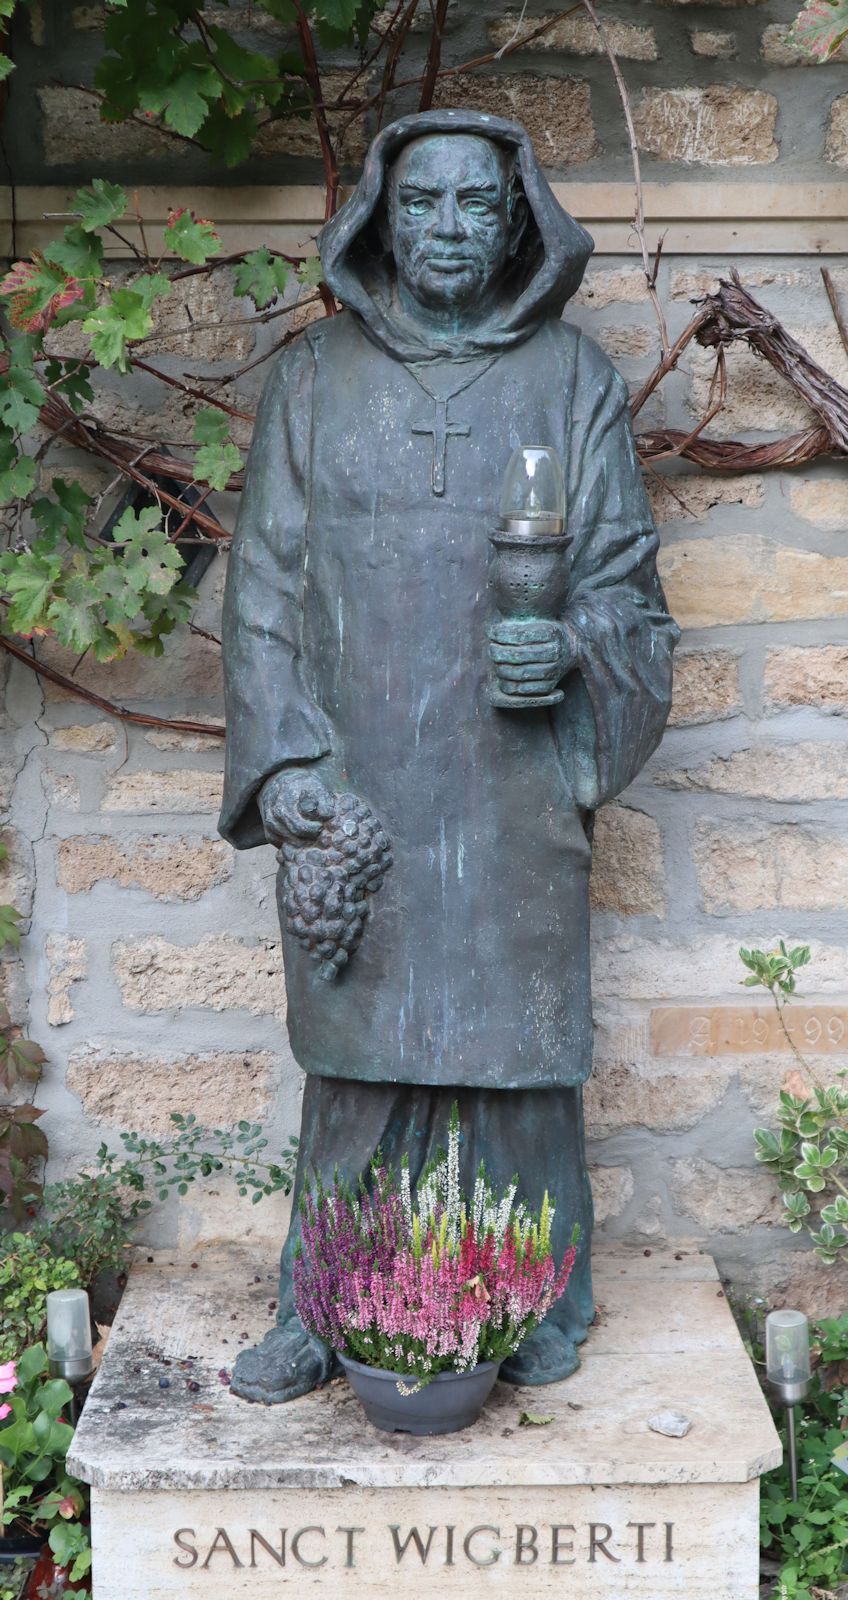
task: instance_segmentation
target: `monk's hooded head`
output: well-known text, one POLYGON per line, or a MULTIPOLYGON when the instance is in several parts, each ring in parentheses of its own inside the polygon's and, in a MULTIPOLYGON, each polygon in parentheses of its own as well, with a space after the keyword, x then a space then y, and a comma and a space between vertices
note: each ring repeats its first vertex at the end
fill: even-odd
POLYGON ((526 220, 526 203, 517 181, 513 155, 490 140, 470 133, 427 135, 404 145, 387 174, 384 238, 394 260, 401 297, 408 310, 447 311, 474 316, 477 321, 493 301, 520 240, 526 220))
POLYGON ((412 114, 383 129, 371 143, 360 180, 351 198, 325 227, 319 240, 325 282, 358 319, 365 333, 397 359, 418 361, 498 351, 528 339, 547 317, 557 317, 579 284, 592 247, 591 237, 559 204, 539 166, 529 135, 520 125, 477 111, 448 109, 412 114))

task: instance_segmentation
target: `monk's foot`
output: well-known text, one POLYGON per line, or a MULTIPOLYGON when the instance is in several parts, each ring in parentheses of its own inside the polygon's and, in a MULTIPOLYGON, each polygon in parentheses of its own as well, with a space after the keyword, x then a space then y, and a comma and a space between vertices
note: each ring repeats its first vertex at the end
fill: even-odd
POLYGON ((280 1404, 302 1396, 325 1383, 340 1370, 334 1352, 315 1337, 307 1333, 297 1317, 292 1317, 289 1321, 270 1330, 258 1346, 242 1351, 237 1358, 230 1387, 233 1394, 247 1401, 268 1405, 280 1404))
POLYGON ((501 1366, 499 1376, 501 1380, 517 1385, 543 1385, 562 1380, 570 1376, 580 1365, 575 1344, 557 1326, 542 1323, 501 1366))

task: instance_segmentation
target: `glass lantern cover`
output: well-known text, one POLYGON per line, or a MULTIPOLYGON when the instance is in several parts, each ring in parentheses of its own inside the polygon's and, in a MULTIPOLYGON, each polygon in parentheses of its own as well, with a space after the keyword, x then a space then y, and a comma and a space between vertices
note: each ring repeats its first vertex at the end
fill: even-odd
POLYGON ((513 451, 504 479, 500 507, 501 520, 505 523, 517 520, 540 520, 565 522, 565 488, 562 464, 556 451, 548 446, 524 445, 513 451))
POLYGON ((48 1353, 49 1360, 56 1362, 75 1362, 90 1359, 92 1351, 92 1340, 88 1294, 83 1289, 66 1289, 51 1292, 47 1297, 48 1353))
POLYGON ((770 1313, 766 1320, 766 1361, 768 1378, 776 1383, 789 1384, 804 1383, 810 1376, 810 1343, 807 1317, 799 1311, 781 1310, 770 1313))

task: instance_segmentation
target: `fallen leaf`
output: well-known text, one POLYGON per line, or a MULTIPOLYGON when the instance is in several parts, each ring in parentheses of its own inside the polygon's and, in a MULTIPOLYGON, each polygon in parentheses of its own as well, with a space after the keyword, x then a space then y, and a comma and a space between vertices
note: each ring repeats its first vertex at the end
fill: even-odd
POLYGON ((519 1421, 519 1426, 544 1426, 548 1425, 554 1421, 554 1414, 538 1414, 526 1411, 524 1411, 520 1414, 519 1421))

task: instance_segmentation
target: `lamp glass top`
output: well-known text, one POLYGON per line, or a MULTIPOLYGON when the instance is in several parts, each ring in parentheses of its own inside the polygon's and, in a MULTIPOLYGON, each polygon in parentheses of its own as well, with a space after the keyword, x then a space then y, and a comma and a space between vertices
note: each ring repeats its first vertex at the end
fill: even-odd
POLYGON ((525 445, 519 447, 513 452, 504 477, 500 508, 501 520, 507 523, 514 520, 563 520, 565 515, 565 488, 562 464, 556 451, 549 446, 525 445))

